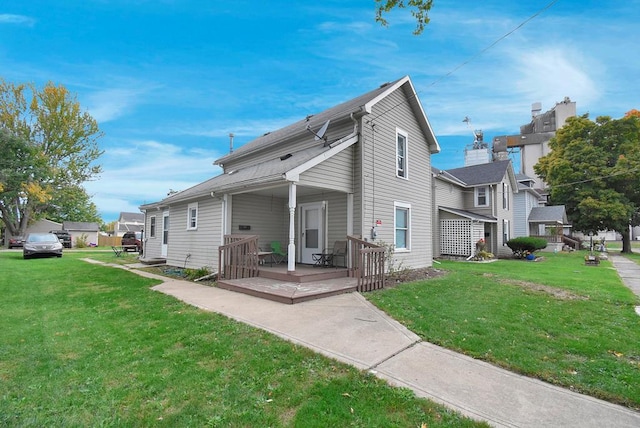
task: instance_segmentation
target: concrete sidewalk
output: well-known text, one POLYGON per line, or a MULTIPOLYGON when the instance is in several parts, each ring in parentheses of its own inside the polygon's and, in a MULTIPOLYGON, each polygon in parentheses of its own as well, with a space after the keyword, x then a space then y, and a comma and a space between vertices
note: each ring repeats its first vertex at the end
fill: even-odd
POLYGON ((420 340, 418 336, 376 308, 356 292, 292 305, 286 305, 242 294, 184 281, 168 281, 152 288, 157 291, 170 295, 202 309, 216 312, 265 330, 330 357, 371 372, 395 385, 411 388, 417 395, 434 400, 477 420, 484 420, 497 427, 640 427, 640 414, 629 409, 513 373, 420 340))

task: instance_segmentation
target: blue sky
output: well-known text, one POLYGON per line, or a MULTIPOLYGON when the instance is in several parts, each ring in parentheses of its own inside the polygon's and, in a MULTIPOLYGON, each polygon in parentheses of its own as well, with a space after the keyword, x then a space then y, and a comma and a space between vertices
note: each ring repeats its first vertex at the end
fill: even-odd
POLYGON ((106 221, 115 220, 120 211, 136 211, 139 204, 161 200, 170 189, 182 190, 220 173, 211 163, 229 151, 229 132, 235 133, 235 146, 378 87, 382 83, 410 75, 443 151, 432 158, 433 165, 444 169, 463 166, 464 147, 472 141, 471 129, 462 120, 468 115, 473 129, 482 129, 488 142, 496 135, 519 133, 519 127, 530 120, 531 103, 540 101, 545 112, 567 96, 577 103, 578 114, 621 116, 628 110, 640 107, 640 46, 637 42, 640 0, 616 1, 560 0, 518 30, 483 53, 478 54, 552 1, 511 1, 435 0, 430 23, 420 37, 412 34, 415 25, 409 12, 398 11, 389 15, 390 26, 385 28, 374 22, 375 5, 372 0, 281 1, 129 0, 4 0, 0 6, 0 77, 13 83, 32 82, 40 86, 49 81, 66 86, 98 121, 105 135, 99 142, 105 152, 100 161, 104 170, 99 179, 85 184, 106 221))

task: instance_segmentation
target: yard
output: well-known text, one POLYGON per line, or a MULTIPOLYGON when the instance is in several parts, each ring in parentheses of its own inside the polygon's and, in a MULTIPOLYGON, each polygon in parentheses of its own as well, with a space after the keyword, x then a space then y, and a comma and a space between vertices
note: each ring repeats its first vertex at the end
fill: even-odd
MULTIPOLYGON (((610 261, 602 261, 598 267, 584 265, 584 252, 547 254, 543 261, 502 260, 492 263, 469 263, 445 261, 436 267, 447 272, 444 276, 426 281, 419 281, 367 294, 367 298, 419 335, 425 340, 523 374, 636 409, 640 408, 640 318, 633 309, 640 301, 621 282, 610 261)), ((637 262, 640 258, 632 255, 637 262)))
POLYGON ((417 399, 411 391, 391 387, 375 377, 319 355, 262 331, 218 315, 200 310, 149 289, 155 282, 126 271, 82 262, 78 258, 87 256, 112 261, 125 261, 112 253, 93 250, 89 253, 66 252, 63 258, 23 260, 20 251, 0 251, 0 314, 0 426, 252 426, 297 426, 310 427, 341 426, 458 427, 487 426, 466 419, 427 400, 417 399))

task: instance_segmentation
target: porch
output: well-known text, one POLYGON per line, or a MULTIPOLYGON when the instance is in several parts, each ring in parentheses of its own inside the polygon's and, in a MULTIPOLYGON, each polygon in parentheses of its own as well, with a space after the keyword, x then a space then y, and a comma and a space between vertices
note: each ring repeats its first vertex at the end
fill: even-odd
POLYGON ((349 250, 346 255, 346 263, 348 267, 339 267, 331 265, 313 265, 296 262, 291 270, 291 258, 287 264, 260 262, 259 236, 235 235, 225 235, 225 244, 219 247, 218 287, 280 302, 290 304, 356 291, 369 291, 384 287, 385 275, 384 271, 385 249, 352 236, 347 237, 349 250))
POLYGON ((217 285, 221 288, 287 304, 294 304, 306 301, 357 291, 358 280, 348 276, 348 268, 320 267, 308 265, 296 265, 295 272, 289 272, 286 264, 271 265, 261 265, 258 269, 257 276, 244 278, 232 279, 219 278, 217 285))

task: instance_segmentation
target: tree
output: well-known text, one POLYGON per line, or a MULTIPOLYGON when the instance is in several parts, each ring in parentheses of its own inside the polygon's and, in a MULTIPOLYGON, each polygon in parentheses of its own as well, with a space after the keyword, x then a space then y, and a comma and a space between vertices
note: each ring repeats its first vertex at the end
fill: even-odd
POLYGON ((79 104, 64 86, 47 83, 41 91, 31 84, 15 85, 0 79, 0 126, 3 142, 9 144, 10 150, 3 150, 0 158, 3 165, 2 189, 0 189, 0 217, 11 235, 22 235, 29 223, 45 214, 55 200, 61 195, 97 175, 102 170, 95 162, 102 153, 97 146, 97 141, 102 135, 95 120, 86 112, 82 112, 79 104))
POLYGON ((587 115, 567 119, 566 125, 559 130, 549 143, 550 153, 540 159, 534 170, 550 187, 551 203, 565 205, 568 217, 575 229, 587 233, 608 229, 618 231, 623 237, 623 253, 631 252, 629 226, 640 225, 640 118, 633 114, 629 114, 622 118, 614 120, 606 116, 596 118, 595 122, 590 120, 587 115))
POLYGON ((382 16, 395 8, 404 8, 408 7, 412 8, 411 13, 417 22, 416 28, 413 33, 417 36, 423 32, 424 28, 430 21, 428 14, 432 7, 433 0, 375 0, 376 6, 376 22, 378 22, 384 26, 388 26, 388 21, 382 16))
POLYGON ((61 223, 65 221, 94 222, 101 225, 103 221, 98 211, 97 207, 91 200, 91 198, 83 187, 79 186, 70 186, 62 189, 54 194, 44 213, 45 217, 50 220, 61 223))

